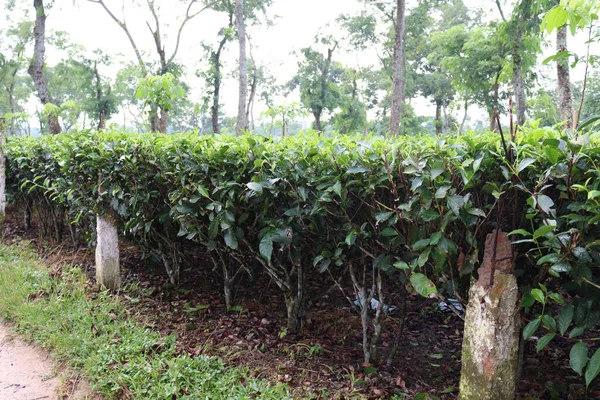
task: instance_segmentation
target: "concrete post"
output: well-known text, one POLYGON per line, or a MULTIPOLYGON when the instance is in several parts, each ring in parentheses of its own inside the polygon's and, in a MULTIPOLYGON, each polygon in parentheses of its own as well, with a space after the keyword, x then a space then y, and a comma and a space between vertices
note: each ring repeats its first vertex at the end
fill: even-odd
POLYGON ((496 232, 487 235, 483 263, 479 270, 479 280, 471 287, 466 314, 462 353, 462 365, 459 400, 506 400, 515 398, 521 318, 519 314, 517 281, 514 275, 514 259, 511 248, 511 243, 506 233, 500 231, 497 236, 498 241, 495 246, 496 232), (495 270, 493 283, 490 288, 490 275, 495 270), (496 256, 494 264, 493 259, 494 252, 496 256))
POLYGON ((121 285, 121 281, 119 257, 118 236, 116 224, 114 220, 107 216, 97 215, 97 244, 95 253, 96 269, 96 279, 98 284, 114 291, 118 290, 121 285))

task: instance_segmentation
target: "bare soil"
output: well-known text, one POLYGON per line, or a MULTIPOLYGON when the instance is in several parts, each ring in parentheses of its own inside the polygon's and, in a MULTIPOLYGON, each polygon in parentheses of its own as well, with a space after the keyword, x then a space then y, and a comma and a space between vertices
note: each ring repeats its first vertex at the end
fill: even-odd
POLYGON ((49 354, 38 347, 25 343, 17 337, 13 336, 6 326, 0 325, 0 400, 41 400, 45 399, 52 400, 56 399, 65 400, 100 400, 98 396, 94 395, 89 386, 84 380, 71 376, 68 372, 56 364, 49 354))

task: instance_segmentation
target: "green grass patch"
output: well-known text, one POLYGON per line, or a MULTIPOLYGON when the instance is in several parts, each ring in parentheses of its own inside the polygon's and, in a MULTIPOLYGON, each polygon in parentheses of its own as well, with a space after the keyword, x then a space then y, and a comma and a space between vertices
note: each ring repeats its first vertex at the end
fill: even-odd
POLYGON ((105 292, 96 293, 87 289, 85 275, 77 268, 64 268, 59 277, 50 275, 32 252, 22 247, 9 247, 0 245, 0 316, 13 322, 21 335, 53 351, 58 359, 65 362, 88 378, 95 389, 107 398, 160 399, 279 399, 292 398, 289 387, 282 384, 272 385, 265 381, 253 378, 249 370, 225 366, 220 359, 204 356, 192 358, 185 354, 177 354, 174 337, 162 337, 158 332, 141 327, 131 318, 127 318, 124 308, 117 299, 105 292))

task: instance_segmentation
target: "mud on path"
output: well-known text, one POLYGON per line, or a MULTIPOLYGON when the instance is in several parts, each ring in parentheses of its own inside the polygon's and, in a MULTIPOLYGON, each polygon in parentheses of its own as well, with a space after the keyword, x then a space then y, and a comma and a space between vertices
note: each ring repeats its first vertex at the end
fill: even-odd
POLYGON ((86 381, 69 376, 63 369, 59 368, 49 354, 36 346, 27 344, 13 335, 7 327, 0 324, 0 400, 64 400, 68 399, 77 400, 101 400, 98 396, 94 395, 86 381))

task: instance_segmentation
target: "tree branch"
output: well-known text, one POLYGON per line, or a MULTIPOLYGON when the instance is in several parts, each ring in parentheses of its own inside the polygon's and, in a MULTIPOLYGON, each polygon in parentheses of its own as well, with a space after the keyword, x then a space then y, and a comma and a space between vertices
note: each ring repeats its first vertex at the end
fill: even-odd
POLYGON ((207 9, 208 9, 215 5, 218 1, 214 1, 208 4, 196 13, 189 15, 192 5, 198 0, 191 0, 187 8, 185 17, 180 26, 178 30, 175 49, 168 61, 168 64, 171 64, 176 56, 179 48, 181 35, 183 30, 185 26, 190 20, 194 18, 207 9))
POLYGON ((121 21, 114 15, 106 5, 103 0, 86 0, 92 3, 100 4, 108 14, 123 30, 126 34, 132 46, 142 72, 143 77, 147 77, 148 73, 146 65, 142 58, 138 48, 126 24, 125 20, 121 21))
POLYGON ((495 2, 499 11, 501 17, 504 23, 505 21, 506 23, 506 19, 505 17, 499 0, 496 0, 495 2))

